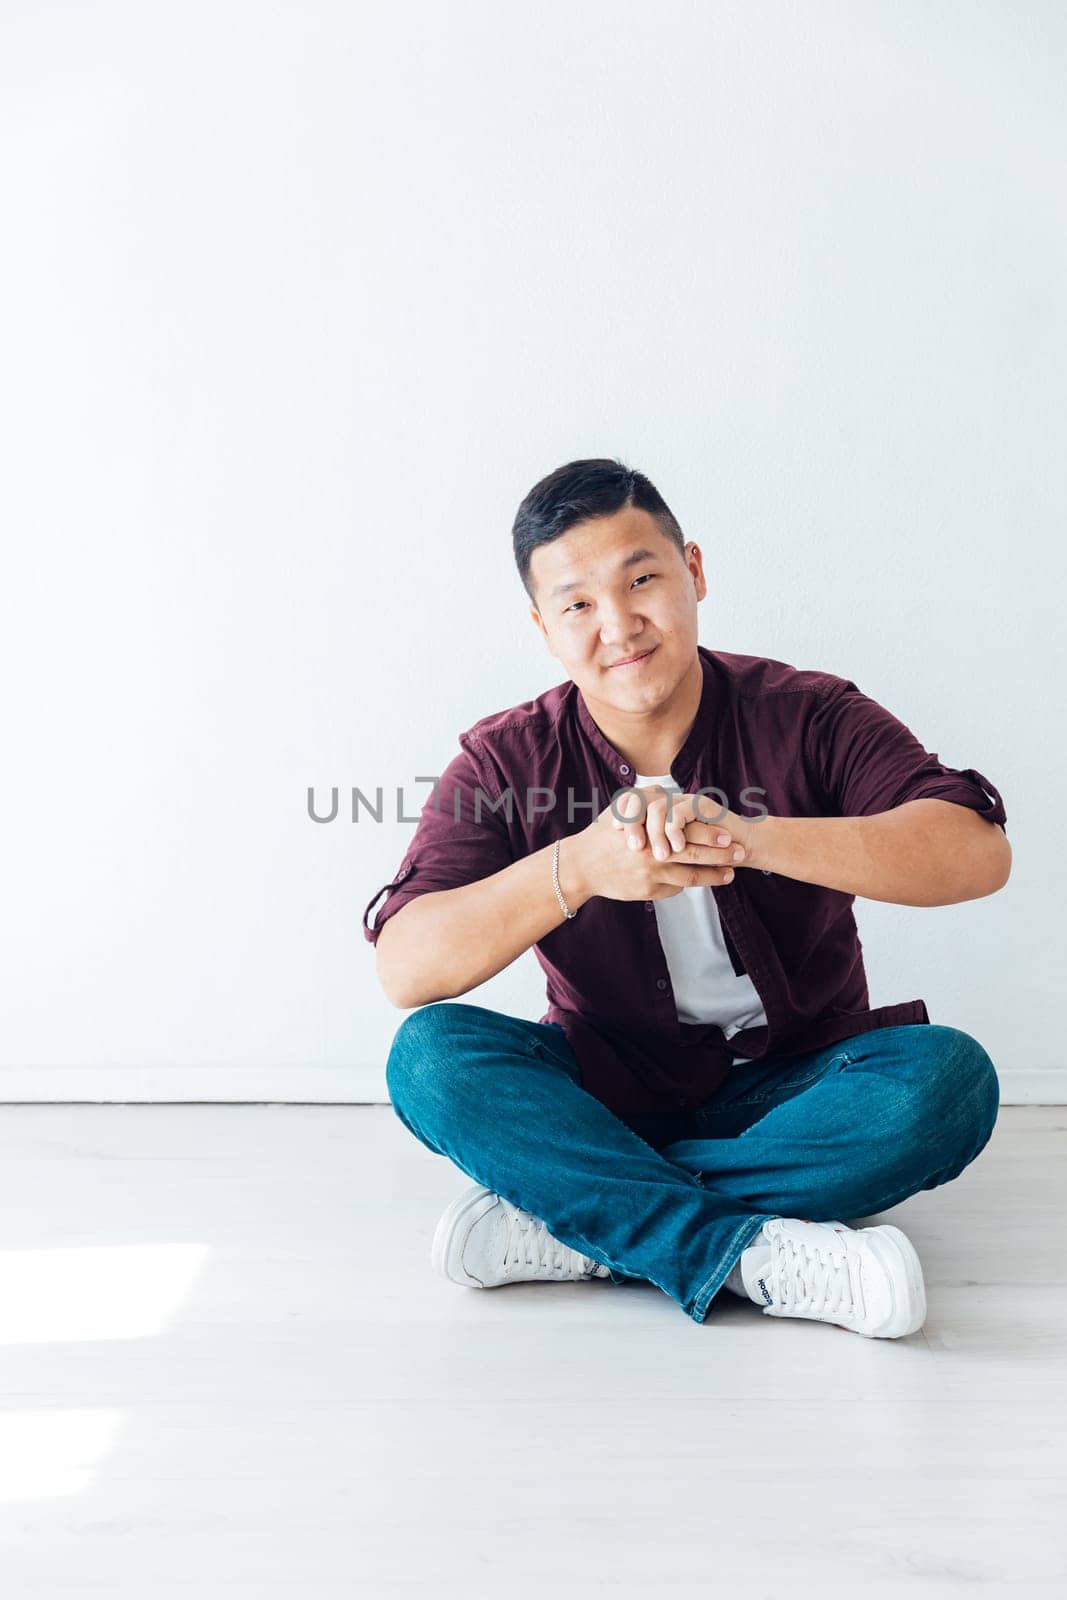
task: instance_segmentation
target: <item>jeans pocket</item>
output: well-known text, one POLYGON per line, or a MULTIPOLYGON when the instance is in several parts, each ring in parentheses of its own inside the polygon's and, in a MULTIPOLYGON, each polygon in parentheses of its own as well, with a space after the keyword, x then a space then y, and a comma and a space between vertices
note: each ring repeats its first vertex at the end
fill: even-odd
POLYGON ((762 1108, 771 1109, 773 1105, 791 1098, 823 1078, 840 1071, 849 1064, 847 1054, 840 1052, 831 1058, 826 1065, 818 1067, 807 1066, 791 1077, 769 1077, 750 1092, 715 1101, 696 1112, 698 1119, 711 1119, 738 1111, 757 1111, 762 1108))

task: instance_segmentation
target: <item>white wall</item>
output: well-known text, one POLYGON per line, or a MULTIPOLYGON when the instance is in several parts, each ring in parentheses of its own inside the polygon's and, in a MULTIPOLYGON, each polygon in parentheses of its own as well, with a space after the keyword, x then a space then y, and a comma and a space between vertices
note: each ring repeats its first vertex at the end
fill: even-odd
MULTIPOLYGON (((1 7, 3 560, 0 633, 5 693, 0 1098, 358 1098, 384 1094, 382 1063, 401 1016, 381 997, 359 916, 399 862, 412 826, 314 825, 306 814, 306 786, 392 786, 441 769, 468 724, 562 679, 532 628, 509 548, 516 504, 536 478, 574 456, 615 453, 651 475, 706 558, 701 641, 839 672, 890 707, 947 763, 981 769, 1004 791, 1016 864, 1007 890, 985 901, 924 911, 857 902, 874 1005, 925 996, 933 1017, 980 1036, 1020 1099, 1064 1079, 1064 657, 1065 14, 1056 6, 1001 3, 541 4, 20 4, 1 7)), ((469 999, 540 1017, 544 985, 532 954, 469 999)))

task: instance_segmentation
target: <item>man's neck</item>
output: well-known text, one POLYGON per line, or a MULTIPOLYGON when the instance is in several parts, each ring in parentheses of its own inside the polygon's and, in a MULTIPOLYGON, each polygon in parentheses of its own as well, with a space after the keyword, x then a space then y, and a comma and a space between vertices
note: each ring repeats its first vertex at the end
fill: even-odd
POLYGON ((655 777, 668 774, 694 723, 703 693, 703 668, 699 656, 694 655, 692 666, 677 686, 670 699, 652 713, 627 715, 597 702, 587 703, 591 715, 606 738, 637 774, 655 777))

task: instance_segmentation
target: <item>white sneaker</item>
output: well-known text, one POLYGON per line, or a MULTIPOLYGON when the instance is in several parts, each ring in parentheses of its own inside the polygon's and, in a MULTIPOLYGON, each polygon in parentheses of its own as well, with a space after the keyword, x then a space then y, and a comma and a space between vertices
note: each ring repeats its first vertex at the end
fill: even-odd
MULTIPOLYGON (((762 1306, 765 1315, 822 1320, 869 1337, 895 1338, 916 1332, 926 1317, 926 1300, 921 1264, 912 1243, 900 1229, 887 1224, 854 1230, 841 1222, 822 1223, 792 1218, 771 1218, 743 1253, 739 1262, 740 1278, 748 1297, 762 1306)), ((738 1292, 736 1268, 726 1286, 738 1292)))
POLYGON ((431 1257, 434 1270, 441 1276, 464 1286, 488 1288, 523 1281, 574 1281, 591 1277, 609 1278, 609 1269, 550 1236, 544 1223, 484 1186, 477 1184, 453 1200, 440 1217, 433 1239, 431 1257))

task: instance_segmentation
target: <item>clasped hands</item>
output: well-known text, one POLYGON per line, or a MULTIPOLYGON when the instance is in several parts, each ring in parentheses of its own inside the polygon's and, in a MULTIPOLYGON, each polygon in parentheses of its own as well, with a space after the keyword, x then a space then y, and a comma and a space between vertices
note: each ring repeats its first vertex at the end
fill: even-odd
POLYGON ((615 808, 623 817, 612 815, 612 826, 626 834, 628 849, 650 848, 656 859, 719 867, 723 866, 723 847, 733 845, 732 860, 737 866, 759 866, 759 823, 767 818, 743 818, 717 802, 714 796, 706 794, 687 795, 657 785, 630 789, 618 797, 615 808), (645 816, 641 818, 642 796, 646 805, 645 816))

